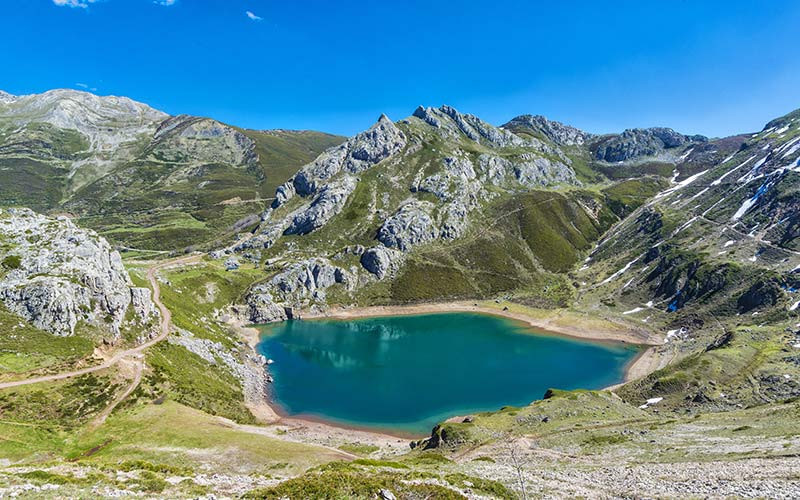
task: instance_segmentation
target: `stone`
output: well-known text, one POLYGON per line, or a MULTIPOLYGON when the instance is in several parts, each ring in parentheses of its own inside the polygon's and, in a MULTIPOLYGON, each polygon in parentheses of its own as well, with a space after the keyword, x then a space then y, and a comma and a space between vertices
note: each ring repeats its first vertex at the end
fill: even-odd
POLYGON ((521 115, 504 124, 501 128, 510 130, 527 129, 538 133, 555 143, 561 146, 577 146, 582 145, 595 137, 594 135, 556 121, 552 121, 541 115, 521 115))
POLYGON ((237 258, 233 257, 229 257, 225 262, 224 264, 227 271, 237 270, 240 266, 240 264, 237 258))
POLYGON ((308 206, 294 213, 288 227, 284 230, 284 234, 307 234, 323 226, 333 217, 341 212, 350 194, 355 190, 356 180, 348 175, 341 179, 330 183, 325 186, 314 201, 308 206))
MULTIPOLYGON (((344 143, 328 150, 319 155, 313 162, 304 166, 293 178, 291 182, 295 192, 303 196, 315 194, 323 182, 333 177, 340 172, 344 171, 352 174, 356 174, 365 170, 397 153, 406 146, 406 137, 386 115, 382 115, 376 123, 367 130, 356 135, 344 143)), ((288 193, 288 188, 279 196, 286 197, 288 193)), ((276 202, 279 197, 276 193, 276 202)))
POLYGON ((621 162, 640 157, 646 157, 657 156, 666 150, 686 145, 692 142, 705 142, 709 140, 703 136, 686 136, 671 129, 658 127, 645 129, 627 129, 620 134, 614 135, 602 141, 595 147, 594 155, 596 159, 608 162, 621 162))
POLYGON ((37 214, 29 209, 0 209, 0 235, 10 250, 0 249, 0 262, 10 255, 19 257, 19 263, 0 277, 0 299, 9 310, 29 321, 38 328, 63 336, 73 335, 78 322, 82 321, 109 329, 116 336, 125 320, 125 313, 132 304, 139 319, 144 320, 156 313, 150 301, 149 291, 133 287, 118 252, 112 249, 107 241, 92 231, 79 228, 67 217, 52 218, 37 214))
POLYGON ((402 252, 382 246, 377 246, 368 249, 361 255, 360 262, 367 271, 375 275, 379 280, 390 275, 394 274, 403 260, 403 256, 402 252))
POLYGON ((378 231, 377 239, 386 246, 404 251, 410 250, 413 246, 431 241, 437 238, 438 231, 430 214, 434 206, 429 202, 414 200, 404 205, 393 215, 386 220, 378 231))

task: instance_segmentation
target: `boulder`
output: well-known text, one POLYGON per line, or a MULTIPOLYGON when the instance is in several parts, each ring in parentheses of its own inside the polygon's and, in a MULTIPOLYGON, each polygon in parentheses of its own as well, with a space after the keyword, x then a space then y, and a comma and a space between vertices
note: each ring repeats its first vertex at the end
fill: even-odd
POLYGON ((403 260, 403 254, 399 251, 381 246, 377 246, 368 249, 361 255, 360 262, 367 271, 375 275, 378 279, 382 279, 387 276, 394 274, 399 267, 403 260))

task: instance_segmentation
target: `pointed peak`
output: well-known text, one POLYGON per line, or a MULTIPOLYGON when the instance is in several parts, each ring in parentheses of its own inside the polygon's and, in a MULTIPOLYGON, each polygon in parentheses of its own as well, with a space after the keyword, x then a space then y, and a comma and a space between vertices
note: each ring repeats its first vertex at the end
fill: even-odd
POLYGON ((17 96, 14 95, 6 92, 2 90, 0 90, 0 102, 11 102, 17 99, 17 96))

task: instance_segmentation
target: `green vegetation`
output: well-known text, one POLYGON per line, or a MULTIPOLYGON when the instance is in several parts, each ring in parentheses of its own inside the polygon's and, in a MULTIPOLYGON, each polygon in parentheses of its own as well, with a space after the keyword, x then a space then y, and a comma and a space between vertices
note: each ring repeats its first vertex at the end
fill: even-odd
POLYGON ((11 270, 18 269, 21 264, 21 257, 17 255, 7 255, 0 264, 3 268, 7 270, 11 270))
POLYGON ((95 343, 85 336, 79 335, 68 337, 58 337, 33 327, 22 319, 8 311, 4 306, 0 303, 0 331, 4 332, 0 337, 0 381, 36 371, 51 372, 63 371, 91 355, 95 343))
POLYGON ((518 498, 517 494, 499 482, 471 476, 461 473, 455 473, 445 475, 445 480, 449 483, 460 488, 468 488, 497 499, 514 500, 518 498))
MULTIPOLYGON (((66 381, 42 383, 0 391, 0 418, 5 423, 15 423, 22 426, 31 425, 44 432, 53 432, 63 429, 73 429, 85 423, 95 414, 104 408, 111 402, 119 387, 110 375, 100 375, 88 374, 66 381)), ((0 441, 0 446, 14 446, 13 441, 0 441)))
POLYGON ((215 415, 223 416, 240 422, 249 423, 254 422, 254 417, 245 406, 240 382, 225 368, 219 366, 210 368, 208 362, 181 346, 168 343, 161 343, 148 350, 147 361, 153 372, 147 377, 145 386, 140 388, 135 396, 153 400, 158 398, 163 393, 167 393, 179 402, 215 415))
POLYGON ((453 490, 433 483, 409 483, 405 479, 416 478, 413 474, 394 472, 378 472, 366 470, 353 464, 334 463, 308 472, 302 476, 285 481, 273 487, 253 490, 244 497, 254 499, 278 499, 282 498, 297 499, 317 498, 324 499, 351 498, 375 498, 381 490, 391 491, 397 498, 418 498, 461 499, 466 497, 453 490))
POLYGON ((346 443, 337 447, 341 450, 350 453, 362 455, 368 455, 379 450, 380 448, 374 445, 363 443, 346 443))

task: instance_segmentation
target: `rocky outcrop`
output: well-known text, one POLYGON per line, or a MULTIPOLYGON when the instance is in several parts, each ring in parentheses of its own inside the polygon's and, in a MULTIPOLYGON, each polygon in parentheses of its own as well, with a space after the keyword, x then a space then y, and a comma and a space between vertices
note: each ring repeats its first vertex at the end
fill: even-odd
POLYGON ((594 148, 594 157, 599 160, 610 162, 620 162, 640 157, 649 157, 656 156, 668 150, 687 145, 693 142, 707 142, 707 138, 703 136, 689 136, 681 134, 669 128, 628 129, 619 134, 601 140, 594 148))
POLYGON ((288 320, 286 308, 275 303, 272 295, 269 291, 269 287, 264 285, 260 285, 253 288, 246 298, 248 309, 248 320, 254 323, 267 323, 288 320))
POLYGON ((367 249, 361 256, 360 262, 367 271, 375 275, 378 279, 382 279, 395 273, 403 261, 404 257, 402 252, 382 246, 378 246, 367 249))
POLYGON ((301 307, 313 302, 325 303, 326 297, 326 290, 335 284, 342 284, 349 287, 353 280, 345 269, 331 264, 326 258, 312 258, 291 264, 268 281, 252 288, 246 298, 248 309, 249 320, 256 323, 264 323, 284 320, 289 317, 289 312, 295 307, 301 307))
POLYGON ((559 184, 569 184, 576 185, 580 184, 573 169, 568 165, 559 161, 555 161, 532 153, 526 153, 508 158, 485 153, 478 157, 478 170, 480 179, 496 186, 506 186, 511 187, 510 182, 515 181, 526 188, 540 187, 559 184))
POLYGON ((179 328, 177 335, 172 335, 167 338, 170 343, 181 346, 201 358, 210 365, 221 367, 239 381, 242 386, 246 402, 261 402, 265 400, 269 374, 265 366, 267 362, 263 356, 242 345, 238 348, 228 348, 221 343, 195 336, 190 332, 179 328))
POLYGON ((452 107, 445 105, 439 108, 425 107, 420 106, 414 111, 413 116, 438 129, 446 135, 454 138, 461 134, 476 142, 496 147, 525 146, 528 142, 509 131, 495 127, 470 114, 462 114, 452 107))
POLYGON ((341 212, 350 194, 355 190, 356 184, 355 179, 349 176, 345 176, 336 181, 326 184, 314 201, 307 207, 303 208, 292 215, 290 225, 285 229, 284 234, 307 234, 323 226, 333 217, 341 212))
POLYGON ((342 171, 354 174, 361 172, 397 153, 406 146, 406 137, 386 115, 381 115, 377 123, 367 130, 356 135, 341 145, 324 152, 311 163, 301 168, 299 172, 289 181, 292 187, 279 188, 280 194, 276 196, 273 206, 278 207, 296 193, 303 196, 315 194, 324 182, 342 171))
POLYGON ((556 121, 552 121, 541 115, 521 115, 504 124, 502 128, 514 131, 522 130, 520 131, 532 132, 561 146, 579 146, 584 144, 595 136, 594 135, 556 121))
POLYGON ((431 241, 437 238, 438 231, 431 216, 433 205, 429 202, 415 200, 404 205, 393 215, 386 220, 378 231, 377 239, 386 246, 404 251, 410 250, 413 246, 431 241))
POLYGON ((0 274, 0 299, 8 309, 31 322, 34 326, 61 336, 73 335, 77 324, 82 321, 110 329, 114 334, 118 334, 128 308, 132 306, 139 320, 144 321, 156 314, 147 289, 132 287, 118 252, 112 250, 107 241, 92 231, 77 228, 68 217, 49 218, 27 209, 10 209, 0 212, 0 259, 4 264, 0 274))
POLYGON ((93 151, 109 151, 121 144, 135 139, 142 134, 151 134, 159 123, 169 115, 126 97, 106 96, 98 96, 92 93, 68 89, 57 89, 38 94, 15 96, 6 93, 0 112, 0 120, 10 120, 19 127, 32 123, 47 123, 57 128, 75 130, 87 138, 93 151))

